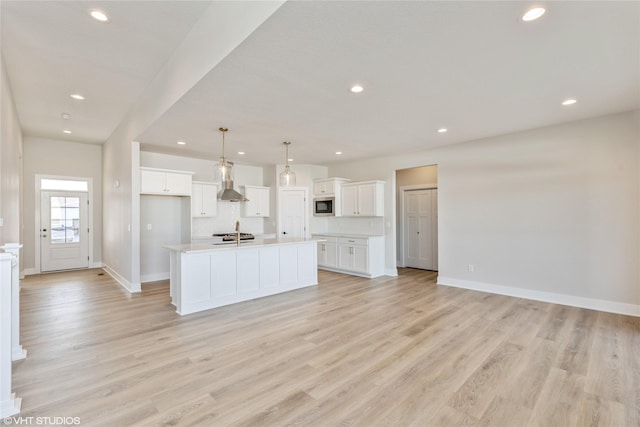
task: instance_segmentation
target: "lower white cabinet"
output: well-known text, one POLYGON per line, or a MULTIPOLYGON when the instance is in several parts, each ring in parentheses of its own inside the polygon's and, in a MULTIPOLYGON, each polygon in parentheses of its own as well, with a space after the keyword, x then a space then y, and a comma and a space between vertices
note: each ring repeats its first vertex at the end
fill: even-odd
POLYGON ((340 238, 338 245, 338 258, 339 262, 338 267, 342 269, 348 270, 359 273, 369 273, 369 260, 368 239, 354 238, 340 238))
POLYGON ((314 235, 313 238, 324 239, 318 243, 318 267, 322 269, 373 278, 384 275, 384 236, 373 236, 323 235, 314 235))
POLYGON ((338 251, 337 238, 328 236, 321 236, 326 240, 324 241, 318 242, 318 246, 317 250, 318 254, 318 266, 325 267, 338 268, 338 251))
POLYGON ((170 295, 178 313, 182 315, 309 286, 317 284, 316 241, 302 240, 291 242, 267 244, 261 246, 212 246, 211 250, 199 250, 183 252, 182 248, 190 245, 167 246, 170 251, 170 295))

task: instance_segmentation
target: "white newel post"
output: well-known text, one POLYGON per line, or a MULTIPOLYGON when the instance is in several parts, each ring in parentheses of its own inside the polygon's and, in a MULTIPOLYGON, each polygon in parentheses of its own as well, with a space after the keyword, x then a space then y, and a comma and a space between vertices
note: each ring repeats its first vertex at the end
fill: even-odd
POLYGON ((12 330, 11 334, 12 338, 12 360, 15 361, 26 358, 27 351, 23 349, 20 343, 20 286, 19 277, 20 255, 20 250, 23 245, 18 243, 8 243, 0 247, 4 252, 12 254, 16 257, 12 267, 11 286, 12 298, 11 296, 12 306, 12 330))
POLYGON ((14 262, 15 268, 20 269, 17 264, 15 255, 8 253, 0 253, 0 418, 10 417, 20 412, 21 402, 21 398, 16 398, 14 393, 11 392, 12 382, 12 270, 14 262))

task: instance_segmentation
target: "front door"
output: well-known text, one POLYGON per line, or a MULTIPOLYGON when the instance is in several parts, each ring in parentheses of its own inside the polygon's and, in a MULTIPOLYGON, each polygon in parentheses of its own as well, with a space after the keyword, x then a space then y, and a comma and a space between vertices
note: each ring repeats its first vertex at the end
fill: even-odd
POLYGON ((41 191, 41 211, 40 228, 41 272, 71 269, 88 268, 89 264, 88 201, 88 194, 83 192, 47 191, 41 191))
POLYGON ((280 236, 287 237, 302 238, 306 237, 306 228, 307 218, 306 199, 307 189, 282 189, 280 193, 280 236))

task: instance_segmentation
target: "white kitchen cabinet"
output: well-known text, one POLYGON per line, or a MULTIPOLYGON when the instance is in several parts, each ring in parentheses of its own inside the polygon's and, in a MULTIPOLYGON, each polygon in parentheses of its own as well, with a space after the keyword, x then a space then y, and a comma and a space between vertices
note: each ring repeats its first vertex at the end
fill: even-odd
POLYGON ((318 242, 318 246, 317 250, 318 256, 318 266, 327 267, 338 268, 337 258, 338 260, 338 251, 337 238, 333 237, 325 236, 313 236, 320 238, 325 239, 325 241, 318 242))
POLYGON ((384 181, 367 181, 364 182, 344 184, 342 187, 342 216, 384 216, 384 181))
POLYGON ((219 298, 235 296, 238 292, 237 285, 237 268, 236 264, 237 252, 233 251, 226 252, 218 252, 211 256, 210 282, 211 298, 219 298))
POLYGON ((247 243, 247 246, 225 245, 170 245, 164 247, 170 250, 170 294, 172 303, 179 314, 183 315, 222 306, 314 285, 317 285, 317 265, 316 242, 312 240, 296 239, 285 239, 280 241, 257 243, 247 243))
POLYGON ((215 183, 197 182, 193 182, 191 200, 191 217, 215 217, 217 214, 217 197, 218 187, 215 183))
POLYGON ((322 269, 372 278, 384 275, 384 251, 384 236, 315 235, 311 237, 325 240, 318 243, 318 268, 322 269))
POLYGON ((368 239, 364 238, 352 238, 344 237, 338 239, 338 267, 342 269, 352 271, 358 273, 367 273, 369 270, 369 262, 368 239))
POLYGON ((249 248, 245 250, 236 252, 237 293, 240 294, 255 292, 260 288, 260 269, 256 268, 260 262, 260 251, 256 248, 249 248))
POLYGON ((314 180, 313 185, 313 190, 314 196, 328 196, 339 195, 340 193, 341 186, 345 183, 349 182, 350 180, 342 178, 327 178, 323 179, 318 179, 314 180))
POLYGON ((265 187, 245 185, 245 197, 249 200, 243 203, 243 217, 270 217, 270 187, 265 187))
POLYGON ((190 196, 192 189, 192 173, 160 169, 140 167, 140 193, 143 194, 169 195, 174 196, 190 196))

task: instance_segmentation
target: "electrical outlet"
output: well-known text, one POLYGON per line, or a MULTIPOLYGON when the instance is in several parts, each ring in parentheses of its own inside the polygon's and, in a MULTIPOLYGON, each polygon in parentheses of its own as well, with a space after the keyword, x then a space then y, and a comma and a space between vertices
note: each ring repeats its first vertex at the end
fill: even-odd
POLYGON ((470 272, 474 272, 474 266, 473 264, 469 264, 468 267, 468 271, 470 272))
POLYGON ((147 230, 152 230, 152 224, 147 224, 147 230))

